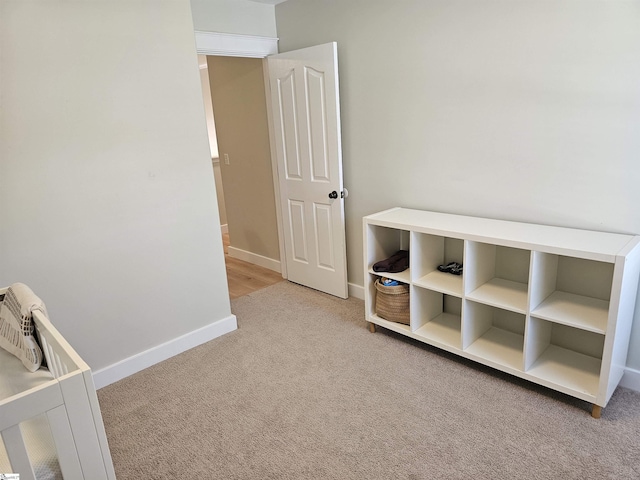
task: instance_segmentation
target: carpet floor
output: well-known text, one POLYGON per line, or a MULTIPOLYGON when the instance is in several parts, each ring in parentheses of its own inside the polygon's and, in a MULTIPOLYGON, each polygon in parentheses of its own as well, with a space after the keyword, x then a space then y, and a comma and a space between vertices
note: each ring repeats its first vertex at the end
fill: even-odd
POLYGON ((376 334, 368 332, 362 300, 341 300, 286 281, 232 301, 232 310, 238 319, 239 329, 99 390, 98 394, 118 480, 184 478, 207 479, 640 479, 640 393, 619 387, 599 419, 592 419, 587 403, 510 376, 379 328, 376 334))

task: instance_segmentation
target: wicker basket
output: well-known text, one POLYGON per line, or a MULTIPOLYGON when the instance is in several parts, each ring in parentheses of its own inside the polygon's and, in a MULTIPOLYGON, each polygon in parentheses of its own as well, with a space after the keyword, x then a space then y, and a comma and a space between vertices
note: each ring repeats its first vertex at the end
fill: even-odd
POLYGON ((387 320, 408 325, 409 325, 409 285, 405 284, 401 284, 394 286, 384 286, 378 278, 375 283, 376 293, 376 314, 380 317, 387 320))

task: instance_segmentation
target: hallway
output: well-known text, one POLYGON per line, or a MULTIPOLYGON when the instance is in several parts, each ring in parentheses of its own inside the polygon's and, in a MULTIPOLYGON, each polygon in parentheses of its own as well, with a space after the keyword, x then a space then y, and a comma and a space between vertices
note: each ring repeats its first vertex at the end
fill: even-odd
POLYGON ((223 234, 223 241, 225 261, 230 298, 234 299, 248 294, 266 287, 283 281, 281 274, 272 270, 237 259, 229 256, 228 252, 229 240, 229 233, 223 234))

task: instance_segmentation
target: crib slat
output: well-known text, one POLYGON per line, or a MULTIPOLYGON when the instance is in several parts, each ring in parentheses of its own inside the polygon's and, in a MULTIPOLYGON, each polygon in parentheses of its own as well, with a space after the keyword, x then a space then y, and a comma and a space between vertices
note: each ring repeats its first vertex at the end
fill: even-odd
POLYGON ((2 437, 8 457, 12 467, 13 473, 19 473, 21 480, 35 480, 35 476, 26 448, 19 424, 8 428, 2 431, 2 437))
POLYGON ((40 342, 47 365, 49 365, 50 361, 49 354, 49 347, 47 339, 44 335, 40 335, 39 338, 39 342, 40 342))
POLYGON ((87 364, 82 359, 73 349, 60 333, 55 328, 46 317, 40 311, 36 310, 33 313, 33 321, 41 337, 46 337, 46 341, 61 358, 61 363, 67 365, 69 370, 81 369, 85 369, 89 368, 87 364))
POLYGON ((63 375, 64 371, 62 363, 60 359, 59 355, 58 355, 54 353, 54 360, 56 365, 56 369, 57 373, 56 378, 63 375))
POLYGON ((47 344, 48 355, 47 362, 47 367, 51 372, 53 374, 54 378, 58 378, 60 376, 60 372, 58 371, 56 362, 55 361, 55 356, 54 358, 55 353, 54 349, 49 345, 47 344))
POLYGON ((74 439, 69 424, 69 420, 64 406, 60 406, 46 413, 56 448, 58 459, 63 476, 65 480, 84 479, 78 456, 75 447, 74 439))
POLYGON ((45 358, 46 359, 47 367, 56 379, 59 375, 59 372, 56 371, 56 367, 52 359, 52 355, 53 351, 52 347, 49 344, 47 339, 45 335, 41 335, 40 340, 45 358))

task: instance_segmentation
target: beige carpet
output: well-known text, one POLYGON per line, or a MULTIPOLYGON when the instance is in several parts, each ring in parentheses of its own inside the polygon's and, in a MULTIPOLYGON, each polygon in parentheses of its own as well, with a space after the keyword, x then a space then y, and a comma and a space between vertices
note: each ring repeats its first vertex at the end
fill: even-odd
POLYGON ((118 480, 179 478, 204 479, 640 479, 640 394, 619 387, 599 421, 591 418, 588 404, 475 364, 381 329, 370 334, 363 319, 363 303, 355 299, 343 301, 285 281, 231 302, 240 329, 102 389, 98 392, 118 480))

